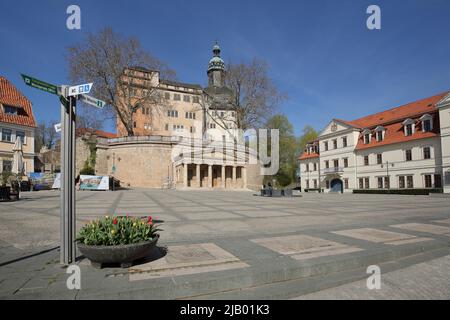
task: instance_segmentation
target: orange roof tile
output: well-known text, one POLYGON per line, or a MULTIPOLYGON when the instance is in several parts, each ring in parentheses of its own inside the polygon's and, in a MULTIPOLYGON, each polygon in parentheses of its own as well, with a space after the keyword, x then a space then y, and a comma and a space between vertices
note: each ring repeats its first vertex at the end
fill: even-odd
MULTIPOLYGON (((439 128, 435 125, 432 132, 422 132, 420 124, 416 124, 416 129, 414 133, 409 136, 405 136, 403 125, 402 122, 404 121, 400 121, 395 123, 383 126, 386 130, 384 140, 378 142, 374 136, 372 138, 370 144, 365 144, 363 139, 363 135, 360 136, 355 150, 362 150, 370 148, 388 145, 403 142, 435 137, 439 136, 439 128)), ((435 114, 433 121, 435 124, 438 123, 437 113, 433 112, 429 114, 435 114)))
POLYGON ((412 118, 419 115, 436 111, 436 104, 450 92, 446 92, 431 97, 420 100, 407 104, 384 111, 357 119, 352 121, 346 121, 338 120, 358 128, 369 128, 384 124, 391 122, 398 121, 411 117, 412 118))
POLYGON ((86 133, 87 132, 94 134, 99 137, 104 138, 112 139, 113 138, 117 138, 117 134, 104 131, 100 130, 91 129, 87 128, 80 128, 76 130, 76 135, 82 135, 86 133))
POLYGON ((36 127, 36 122, 32 110, 32 106, 30 101, 13 85, 4 77, 0 76, 0 104, 13 106, 19 108, 19 112, 17 115, 5 114, 2 107, 0 110, 0 122, 4 122, 14 124, 32 127, 36 127))
MULTIPOLYGON (((362 135, 360 136, 355 150, 360 150, 387 145, 421 139, 436 137, 439 135, 439 115, 436 106, 444 97, 450 93, 449 91, 436 95, 384 111, 363 117, 352 121, 348 121, 339 119, 333 119, 358 129, 368 129, 372 130, 378 126, 382 126, 386 129, 384 141, 378 142, 374 135, 369 144, 365 144, 362 135), (418 119, 424 114, 429 114, 433 116, 434 128, 432 132, 422 132, 418 119), (408 118, 416 120, 416 131, 410 136, 405 136, 402 122, 408 118)), ((301 160, 318 157, 318 154, 304 154, 298 159, 301 160)))
POLYGON ((313 153, 309 154, 305 152, 297 159, 300 160, 304 160, 308 159, 317 158, 319 157, 319 154, 315 153, 313 153))

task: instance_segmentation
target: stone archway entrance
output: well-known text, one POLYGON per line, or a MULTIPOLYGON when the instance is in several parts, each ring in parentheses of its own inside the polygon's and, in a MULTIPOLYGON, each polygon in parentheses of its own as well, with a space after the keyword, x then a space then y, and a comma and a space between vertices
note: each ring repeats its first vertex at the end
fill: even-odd
POLYGON ((341 179, 335 179, 331 181, 330 188, 330 192, 335 193, 343 193, 343 183, 341 179))

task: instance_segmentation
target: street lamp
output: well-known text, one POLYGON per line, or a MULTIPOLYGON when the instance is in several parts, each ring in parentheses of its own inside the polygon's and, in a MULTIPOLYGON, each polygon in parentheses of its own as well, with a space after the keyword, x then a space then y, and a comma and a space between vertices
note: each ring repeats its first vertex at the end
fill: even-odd
POLYGON ((385 164, 381 164, 381 168, 385 168, 383 167, 386 166, 387 173, 386 177, 387 175, 389 183, 388 185, 388 189, 390 189, 390 182, 389 167, 394 167, 394 163, 392 163, 388 161, 387 160, 385 164))

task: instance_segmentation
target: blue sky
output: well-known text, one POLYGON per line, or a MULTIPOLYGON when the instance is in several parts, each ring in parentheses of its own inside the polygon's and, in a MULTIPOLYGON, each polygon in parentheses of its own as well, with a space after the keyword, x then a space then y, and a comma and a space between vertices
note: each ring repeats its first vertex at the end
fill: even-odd
MULTIPOLYGON (((211 56, 211 47, 215 40, 219 41, 225 62, 241 62, 257 57, 266 60, 270 66, 270 75, 280 90, 290 97, 279 110, 287 115, 294 126, 298 135, 307 123, 320 131, 332 118, 353 119, 445 91, 450 89, 450 0, 368 1, 364 0, 292 1, 210 1, 197 0, 185 1, 110 1, 50 0, 32 1, 16 0, 0 4, 0 73, 11 81, 33 102, 35 116, 39 121, 59 120, 59 105, 56 97, 25 86, 20 77, 20 73, 25 73, 53 83, 67 83, 68 72, 65 57, 66 47, 84 39, 87 33, 109 26, 122 35, 138 37, 145 48, 177 71, 178 80, 206 85, 206 65, 211 56), (366 27, 366 8, 374 3, 381 7, 382 30, 369 31, 366 27), (81 30, 67 30, 66 25, 66 9, 71 3, 81 6, 81 30)), ((105 129, 113 130, 112 123, 105 123, 105 129)))

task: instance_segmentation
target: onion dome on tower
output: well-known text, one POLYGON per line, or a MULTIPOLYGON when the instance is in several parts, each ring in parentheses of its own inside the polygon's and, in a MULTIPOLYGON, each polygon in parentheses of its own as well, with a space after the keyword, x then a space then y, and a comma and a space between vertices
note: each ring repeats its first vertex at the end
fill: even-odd
POLYGON ((209 87, 224 87, 225 71, 225 64, 220 56, 221 50, 217 42, 213 47, 213 58, 209 61, 208 68, 207 72, 209 81, 208 82, 209 87))

